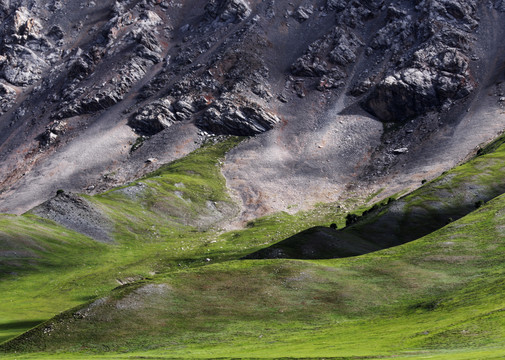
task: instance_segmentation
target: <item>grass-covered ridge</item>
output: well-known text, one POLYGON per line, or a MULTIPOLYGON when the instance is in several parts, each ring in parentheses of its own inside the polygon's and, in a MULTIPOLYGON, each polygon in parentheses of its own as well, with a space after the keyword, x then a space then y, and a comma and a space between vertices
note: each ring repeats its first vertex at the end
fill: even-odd
MULTIPOLYGON (((199 221, 203 215, 218 221, 234 211, 219 170, 219 160, 237 140, 231 139, 225 143, 210 145, 129 186, 87 199, 115 221, 114 244, 100 244, 51 222, 31 215, 19 217, 5 216, 2 221, 12 230, 0 234, 1 251, 34 249, 51 245, 52 253, 40 251, 31 257, 18 257, 17 263, 9 262, 8 273, 0 286, 6 306, 0 307, 0 334, 7 339, 66 309, 73 308, 3 346, 4 358, 169 358, 305 358, 493 359, 503 355, 505 334, 503 275, 505 198, 501 196, 437 231, 410 243, 352 258, 321 260, 237 260, 245 255, 289 237, 310 226, 335 222, 342 228, 345 216, 336 205, 319 205, 314 210, 293 215, 279 213, 252 222, 243 230, 223 232, 199 221), (22 264, 29 265, 24 272, 22 264)), ((454 186, 478 184, 480 188, 491 189, 500 182, 505 150, 500 147, 426 185, 417 192, 403 198, 421 206, 423 197, 435 198, 448 191, 460 191, 454 186)), ((354 225, 365 224, 385 209, 378 209, 371 217, 354 225)), ((392 203, 400 209, 410 209, 399 200, 392 203)))
POLYGON ((473 359, 495 358, 504 352, 505 306, 503 256, 505 252, 502 224, 505 220, 505 197, 501 196, 473 213, 422 239, 397 247, 354 258, 312 261, 280 260, 255 260, 226 262, 162 275, 151 281, 117 290, 91 305, 70 312, 10 345, 16 350, 71 351, 82 358, 113 350, 115 358, 127 358, 131 356, 206 358, 232 357, 236 358, 325 357, 408 358, 473 359))
POLYGON ((226 141, 214 144, 210 143, 182 159, 162 167, 157 171, 133 183, 97 196, 85 197, 88 201, 110 217, 114 224, 113 233, 114 243, 102 244, 49 220, 30 214, 20 216, 0 215, 0 291, 2 303, 0 307, 0 342, 10 339, 63 311, 106 294, 115 287, 144 279, 152 278, 161 273, 171 272, 239 258, 271 243, 279 241, 310 226, 342 219, 337 205, 318 206, 313 210, 292 215, 281 213, 255 220, 246 229, 223 233, 219 228, 213 229, 212 224, 235 214, 236 208, 226 191, 225 180, 220 171, 220 162, 230 148, 236 145, 241 139, 231 138, 226 141))
POLYGON ((229 214, 219 212, 220 207, 231 213, 234 209, 232 202, 226 193, 225 181, 220 173, 219 162, 228 150, 239 142, 239 138, 232 138, 224 142, 208 145, 194 152, 182 160, 170 164, 141 180, 123 188, 136 190, 125 193, 120 189, 87 199, 114 219, 114 244, 102 244, 50 221, 30 214, 20 216, 0 215, 0 265, 1 275, 0 290, 3 305, 0 309, 0 341, 8 339, 68 308, 102 295, 119 285, 146 278, 166 269, 204 265, 206 257, 225 251, 222 245, 212 245, 207 236, 201 233, 199 227, 188 225, 194 214, 208 212, 221 218, 229 214), (164 202, 169 206, 180 199, 168 190, 180 182, 185 184, 181 191, 183 198, 192 199, 179 206, 188 215, 178 218, 168 210, 157 206, 157 202, 164 202), (216 204, 210 211, 205 202, 212 202, 216 204), (145 183, 140 192, 136 191, 138 183, 145 183))
POLYGON ((483 149, 480 155, 451 170, 396 201, 383 201, 374 205, 361 216, 362 210, 354 213, 359 220, 342 229, 337 231, 324 227, 317 227, 306 230, 292 237, 250 255, 251 258, 294 258, 311 259, 353 256, 397 245, 420 238, 473 211, 488 201, 505 192, 505 134, 483 149))

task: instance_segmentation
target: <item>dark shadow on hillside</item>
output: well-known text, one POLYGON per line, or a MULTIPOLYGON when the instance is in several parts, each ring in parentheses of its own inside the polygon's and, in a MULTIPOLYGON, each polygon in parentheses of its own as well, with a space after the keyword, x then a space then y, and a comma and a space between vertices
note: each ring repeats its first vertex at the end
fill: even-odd
POLYGON ((13 321, 6 323, 0 323, 0 329, 1 331, 10 330, 23 330, 32 328, 40 324, 46 320, 44 319, 40 319, 42 320, 24 321, 13 321))
POLYGON ((409 195, 398 200, 375 205, 361 216, 357 216, 356 222, 340 230, 319 226, 308 229, 271 246, 247 255, 242 259, 270 259, 274 258, 319 259, 340 258, 361 255, 375 251, 403 244, 423 237, 466 215, 475 210, 484 203, 505 192, 505 184, 495 184, 485 187, 479 185, 467 183, 453 184, 443 189, 439 186, 451 180, 441 178, 409 195))
POLYGON ((470 212, 461 209, 452 211, 446 211, 435 214, 422 214, 421 212, 408 216, 390 211, 380 216, 376 213, 365 216, 357 223, 340 230, 336 230, 328 227, 318 226, 306 230, 271 246, 248 255, 242 259, 260 259, 283 258, 306 259, 320 259, 341 258, 361 255, 410 242, 429 234, 441 228, 450 222, 456 220, 470 212))

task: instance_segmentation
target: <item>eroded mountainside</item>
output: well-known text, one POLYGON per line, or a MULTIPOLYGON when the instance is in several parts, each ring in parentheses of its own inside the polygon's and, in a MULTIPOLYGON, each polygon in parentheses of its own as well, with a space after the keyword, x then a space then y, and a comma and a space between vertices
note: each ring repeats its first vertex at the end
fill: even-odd
POLYGON ((213 135, 257 135, 228 154, 223 170, 229 187, 240 197, 243 209, 240 220, 247 220, 276 210, 299 209, 319 203, 345 199, 351 193, 371 192, 389 185, 384 195, 418 185, 463 160, 478 145, 495 137, 505 124, 502 113, 504 48, 503 1, 463 0, 383 1, 305 0, 292 2, 239 0, 182 1, 11 1, 1 1, 1 50, 0 212, 22 213, 52 197, 57 189, 95 193, 134 179, 192 151, 213 135))
POLYGON ((377 358, 502 359, 505 321, 504 266, 505 84, 504 1, 450 0, 397 1, 331 0, 71 1, 0 1, 0 343, 1 358, 287 358, 377 358))

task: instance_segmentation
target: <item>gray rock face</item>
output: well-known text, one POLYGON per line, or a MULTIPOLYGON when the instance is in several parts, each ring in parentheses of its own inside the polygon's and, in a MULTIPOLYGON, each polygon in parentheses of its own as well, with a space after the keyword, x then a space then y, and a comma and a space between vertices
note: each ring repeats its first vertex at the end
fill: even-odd
POLYGON ((210 20, 216 20, 227 23, 241 21, 248 17, 251 13, 251 9, 247 1, 243 0, 211 0, 205 7, 206 12, 207 16, 210 20))
POLYGON ((206 110, 196 122, 197 126, 207 131, 217 134, 226 134, 248 136, 261 133, 271 129, 274 125, 280 121, 278 116, 267 111, 257 104, 241 99, 225 99, 216 101, 206 110))
POLYGON ((344 67, 356 61, 356 54, 359 48, 363 45, 356 35, 339 27, 335 27, 329 34, 311 44, 303 56, 297 59, 291 67, 291 72, 295 75, 305 77, 321 77, 321 82, 325 84, 335 84, 346 76, 344 67))
POLYGON ((12 46, 6 46, 6 52, 4 56, 4 61, 2 65, 2 74, 5 79, 13 85, 22 86, 28 85, 33 83, 41 78, 42 71, 48 64, 33 51, 21 45, 14 45, 12 46))
MULTIPOLYGON (((162 19, 156 13, 141 6, 137 6, 127 12, 118 4, 115 15, 105 25, 100 37, 86 51, 79 49, 75 50, 65 64, 68 69, 66 87, 63 91, 63 100, 60 104, 59 109, 52 114, 51 119, 63 119, 74 116, 86 114, 91 114, 107 109, 123 100, 134 84, 141 80, 152 66, 162 61, 161 49, 155 28, 162 25, 162 19), (93 78, 96 67, 103 63, 105 59, 110 60, 114 66, 107 71, 103 76, 105 80, 93 78), (120 51, 124 51, 123 55, 119 56, 120 51)), ((57 38, 61 36, 61 29, 53 27, 50 32, 52 37, 57 38)))
MULTIPOLYGON (((131 89, 132 85, 139 81, 145 75, 148 68, 154 64, 151 50, 145 49, 147 52, 146 58, 139 56, 132 56, 115 71, 115 77, 108 82, 103 84, 100 88, 86 91, 82 88, 69 86, 64 97, 66 101, 62 103, 61 109, 54 116, 55 119, 62 119, 78 115, 87 114, 91 114, 108 108, 123 100, 125 94, 131 89)), ((82 79, 88 74, 90 67, 86 61, 78 60, 73 63, 70 74, 77 79, 82 79)))
POLYGON ((372 43, 373 48, 391 50, 399 59, 400 66, 385 76, 377 85, 365 103, 365 108, 382 120, 402 122, 433 110, 437 110, 469 95, 475 88, 469 68, 469 59, 464 53, 469 42, 469 32, 478 25, 475 2, 471 0, 445 1, 422 1, 419 7, 423 9, 425 16, 434 21, 425 21, 418 25, 418 31, 424 38, 422 43, 410 54, 403 55, 402 51, 406 43, 412 42, 413 30, 407 22, 409 18, 406 13, 393 7, 388 8, 389 23, 380 30, 372 43))
POLYGON ((468 71, 468 59, 455 49, 447 49, 438 53, 424 48, 415 54, 417 67, 402 69, 387 77, 380 82, 373 97, 369 100, 368 104, 374 113, 381 119, 387 121, 403 121, 437 108, 448 101, 461 99, 470 94, 474 87, 470 80, 470 75, 468 71), (429 64, 429 69, 424 68, 424 64, 429 64))
POLYGON ((173 112, 173 107, 169 99, 164 99, 150 104, 137 112, 130 121, 129 125, 133 127, 137 132, 146 135, 153 135, 169 127, 178 120, 176 116, 173 112))
POLYGON ((408 68, 400 71, 386 78, 378 85, 375 96, 369 100, 369 106, 379 118, 386 121, 390 121, 408 119, 433 108, 439 105, 439 101, 435 89, 434 79, 429 71, 412 68, 408 68))
POLYGON ((51 45, 41 33, 42 27, 38 19, 32 15, 30 11, 25 7, 20 7, 12 13, 12 17, 8 24, 3 40, 4 44, 0 57, 0 72, 3 78, 14 85, 20 86, 24 86, 32 84, 41 78, 42 71, 47 68, 48 64, 44 58, 43 53, 50 49, 51 45))
MULTIPOLYGON (((478 86, 486 86, 500 70, 502 47, 491 48, 503 35, 502 0, 422 0, 410 1, 356 0, 253 1, 247 0, 167 1, 2 0, 0 4, 0 82, 6 86, 0 89, 0 188, 0 196, 12 198, 10 188, 19 183, 36 189, 42 182, 31 181, 38 174, 49 174, 47 163, 69 151, 69 157, 78 157, 77 147, 89 150, 84 142, 92 139, 97 150, 109 147, 116 149, 102 159, 94 153, 79 162, 73 174, 87 174, 82 176, 53 172, 63 184, 78 184, 74 190, 87 189, 88 172, 91 184, 106 168, 120 166, 124 170, 118 178, 97 186, 97 191, 127 181, 158 164, 144 165, 145 159, 158 158, 160 163, 197 147, 209 133, 252 135, 272 129, 282 117, 286 120, 275 134, 266 135, 265 140, 280 134, 279 141, 288 141, 292 133, 308 138, 336 124, 335 118, 358 112, 351 122, 357 122, 362 115, 358 105, 385 121, 415 120, 393 128, 402 133, 376 151, 384 151, 384 175, 395 158, 391 150, 408 146, 413 157, 417 148, 411 143, 435 136, 443 121, 437 121, 436 112, 456 107, 463 110, 465 99, 478 86), (132 155, 127 150, 134 136, 129 128, 122 126, 127 122, 135 131, 149 137, 141 150, 132 155), (492 61, 493 73, 485 69, 492 61), (30 140, 30 149, 20 144, 30 140), (178 152, 183 141, 184 152, 178 152), (206 131, 195 129, 194 124, 206 131)), ((343 136, 348 127, 331 137, 332 141, 342 134, 342 148, 353 146, 354 132, 349 139, 343 136)), ((47 179, 45 198, 54 191, 47 179)), ((326 157, 331 149, 315 147, 326 157)), ((24 193, 26 204, 35 196, 24 193)), ((263 184, 256 177, 254 186, 260 188, 263 184)), ((496 90, 497 98, 503 97, 502 91, 496 90)), ((449 115, 456 121, 460 114, 449 115)))
POLYGON ((389 49, 395 53, 403 51, 402 46, 407 39, 412 36, 415 30, 413 21, 411 16, 407 16, 406 11, 397 8, 391 5, 387 10, 387 24, 377 32, 370 45, 374 50, 389 49))
POLYGON ((4 113, 5 112, 11 107, 15 100, 17 96, 17 94, 15 90, 11 87, 2 83, 0 83, 0 114, 4 113))

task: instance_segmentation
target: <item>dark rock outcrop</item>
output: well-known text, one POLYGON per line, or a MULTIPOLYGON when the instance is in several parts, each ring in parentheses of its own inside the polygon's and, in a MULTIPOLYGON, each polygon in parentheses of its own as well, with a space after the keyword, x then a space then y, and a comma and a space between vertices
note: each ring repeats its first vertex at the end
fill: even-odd
POLYGON ((345 70, 346 66, 355 62, 358 50, 363 44, 353 32, 340 27, 335 27, 331 32, 322 38, 317 40, 309 46, 304 55, 297 59, 291 67, 291 71, 293 75, 304 77, 314 77, 319 78, 319 82, 318 89, 336 88, 344 84, 340 80, 344 79, 347 75, 345 70))
POLYGON ((173 111, 174 109, 170 100, 166 99, 163 99, 152 103, 143 108, 136 113, 129 122, 129 125, 135 129, 139 133, 145 135, 153 135, 171 126, 174 122, 178 120, 173 111))
POLYGON ((261 133, 271 129, 280 120, 276 115, 265 110, 259 105, 255 103, 241 99, 228 99, 216 100, 197 120, 196 125, 205 130, 217 134, 225 134, 249 136, 261 133))
POLYGON ((61 121, 57 120, 47 126, 45 132, 39 136, 40 142, 42 146, 46 146, 54 144, 57 140, 60 135, 64 134, 67 128, 67 124, 65 121, 61 121))
POLYGON ((225 22, 225 23, 241 21, 248 17, 251 13, 251 9, 247 1, 243 0, 212 0, 205 6, 206 14, 209 20, 216 20, 220 22, 225 22))
POLYGON ((43 54, 51 49, 51 45, 47 39, 41 34, 42 26, 38 19, 25 7, 19 7, 13 14, 3 38, 3 47, 0 56, 0 72, 3 78, 13 85, 20 86, 30 85, 41 79, 41 73, 49 66, 46 60, 47 54, 43 54))
POLYGON ((297 8, 293 15, 295 19, 299 22, 303 22, 309 19, 310 17, 313 13, 313 7, 311 6, 306 7, 302 6, 301 6, 297 8))
POLYGON ((421 44, 410 53, 403 54, 404 49, 413 42, 414 30, 408 22, 409 18, 406 13, 393 7, 388 8, 389 23, 378 32, 372 43, 372 48, 390 50, 400 66, 389 73, 379 82, 366 101, 364 107, 383 121, 391 121, 402 122, 431 111, 439 109, 467 96, 474 90, 475 86, 469 67, 469 57, 465 55, 470 41, 470 33, 478 24, 476 13, 476 6, 474 0, 442 1, 423 1, 418 7, 425 17, 422 23, 417 24, 417 41, 422 40, 421 44))

